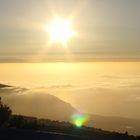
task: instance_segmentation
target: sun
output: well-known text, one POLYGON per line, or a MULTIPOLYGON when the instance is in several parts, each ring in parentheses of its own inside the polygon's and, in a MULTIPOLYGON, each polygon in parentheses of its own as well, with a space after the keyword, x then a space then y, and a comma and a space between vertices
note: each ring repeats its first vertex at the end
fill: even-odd
POLYGON ((50 38, 50 42, 53 43, 60 43, 64 45, 73 37, 75 33, 73 29, 72 22, 73 21, 69 19, 65 19, 59 18, 58 17, 56 18, 51 22, 49 23, 47 27, 47 31, 49 34, 50 38))

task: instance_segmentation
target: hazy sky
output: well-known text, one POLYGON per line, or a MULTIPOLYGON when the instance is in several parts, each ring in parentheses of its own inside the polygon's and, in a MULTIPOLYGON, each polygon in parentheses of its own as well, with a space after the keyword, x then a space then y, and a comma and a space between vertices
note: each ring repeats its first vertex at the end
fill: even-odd
POLYGON ((101 60, 114 61, 125 60, 129 61, 136 60, 140 60, 140 0, 0 0, 0 62, 5 63, 0 65, 0 83, 8 84, 21 87, 45 89, 43 92, 53 94, 61 99, 70 103, 77 109, 84 112, 106 115, 121 116, 125 117, 140 118, 140 112, 138 112, 140 105, 140 62, 100 62, 72 63, 40 63, 32 64, 27 62, 40 62, 63 61, 90 61, 101 60), (60 44, 49 44, 49 35, 44 28, 56 16, 66 19, 72 18, 73 28, 77 35, 70 39, 65 47, 60 44), (18 65, 16 62, 26 62, 18 65), (9 62, 15 62, 12 64, 9 62))
POLYGON ((0 62, 26 62, 32 60, 36 61, 65 60, 69 58, 77 60, 91 60, 94 58, 127 58, 131 59, 133 58, 140 59, 140 14, 139 16, 140 10, 140 0, 68 0, 25 0, 0 0, 0 62), (65 49, 59 45, 50 47, 48 47, 48 34, 42 27, 46 25, 55 15, 64 18, 72 17, 73 21, 74 29, 79 34, 70 40, 66 49, 65 49))

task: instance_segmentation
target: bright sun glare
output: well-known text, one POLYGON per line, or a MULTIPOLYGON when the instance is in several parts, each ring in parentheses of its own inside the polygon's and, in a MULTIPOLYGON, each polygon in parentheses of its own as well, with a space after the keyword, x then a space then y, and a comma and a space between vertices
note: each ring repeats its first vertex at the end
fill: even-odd
POLYGON ((66 19, 56 18, 47 26, 47 30, 49 34, 50 38, 50 42, 53 43, 60 43, 64 45, 65 44, 66 44, 71 37, 74 36, 74 31, 72 27, 72 21, 70 19, 66 19))

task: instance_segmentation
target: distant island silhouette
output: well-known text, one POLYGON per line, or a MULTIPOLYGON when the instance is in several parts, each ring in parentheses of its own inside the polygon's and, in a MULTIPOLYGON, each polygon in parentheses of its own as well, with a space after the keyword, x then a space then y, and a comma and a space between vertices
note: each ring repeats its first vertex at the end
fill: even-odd
POLYGON ((128 135, 128 132, 122 133, 103 131, 103 130, 90 127, 83 126, 80 128, 78 128, 74 125, 68 122, 62 122, 45 119, 38 119, 34 117, 31 117, 19 115, 12 115, 12 112, 10 108, 6 105, 2 103, 1 98, 0 99, 0 139, 2 140, 19 139, 23 140, 28 139, 36 139, 34 140, 41 139, 46 139, 55 140, 59 139, 76 140, 116 140, 120 139, 127 140, 139 140, 140 138, 139 136, 136 137, 128 135))

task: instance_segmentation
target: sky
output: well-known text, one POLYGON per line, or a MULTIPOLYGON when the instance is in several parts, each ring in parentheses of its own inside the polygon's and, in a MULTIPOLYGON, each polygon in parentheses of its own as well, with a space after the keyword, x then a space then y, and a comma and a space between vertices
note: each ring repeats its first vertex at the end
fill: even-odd
POLYGON ((123 59, 131 61, 140 59, 140 15, 139 17, 140 10, 139 6, 140 2, 139 0, 72 0, 68 1, 64 0, 40 0, 42 1, 34 0, 0 0, 0 62, 39 62, 62 61, 91 61, 99 59, 104 60, 121 60, 123 59), (42 28, 47 25, 51 21, 54 16, 57 16, 65 19, 72 18, 74 30, 78 33, 76 37, 71 38, 66 47, 66 49, 59 44, 50 46, 48 45, 49 37, 48 33, 42 28))
MULTIPOLYGON (((69 103, 79 111, 94 114, 109 116, 119 116, 140 119, 140 112, 138 111, 140 107, 140 26, 140 7, 140 0, 0 0, 0 83, 7 84, 15 86, 28 88, 31 92, 35 91, 41 93, 49 93, 69 103), (57 16, 63 19, 71 19, 76 36, 71 37, 65 46, 59 43, 49 44, 50 38, 50 34, 44 29, 52 20, 56 16, 57 16), (29 62, 38 62, 36 63, 27 63, 29 62), (58 63, 50 63, 52 62, 60 62, 58 63), (48 62, 46 63, 39 63, 41 62, 48 62)), ((17 96, 19 95, 17 90, 17 96)))

